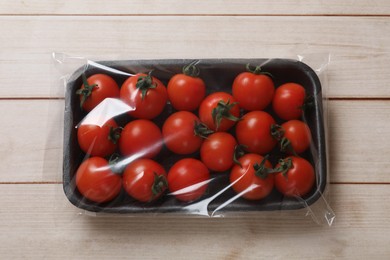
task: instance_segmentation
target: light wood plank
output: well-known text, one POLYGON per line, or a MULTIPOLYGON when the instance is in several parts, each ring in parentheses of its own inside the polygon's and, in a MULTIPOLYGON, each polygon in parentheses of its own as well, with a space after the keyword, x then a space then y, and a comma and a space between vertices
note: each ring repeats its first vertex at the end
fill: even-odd
MULTIPOLYGON (((0 97, 42 97, 63 95, 57 89, 51 87, 58 76, 51 62, 51 51, 63 52, 92 59, 143 59, 180 58, 233 58, 274 57, 296 58, 298 53, 308 58, 308 53, 331 53, 331 61, 328 74, 331 97, 390 97, 389 79, 390 57, 390 20, 384 17, 378 18, 347 17, 173 17, 0 17, 0 33, 3 37, 0 43, 0 97)), ((311 66, 311 60, 315 58, 312 54, 307 61, 311 66)))
POLYGON ((90 217, 76 214, 80 212, 68 203, 61 190, 61 185, 0 185, 0 203, 4 210, 0 210, 0 253, 5 258, 59 258, 63 259, 106 258, 110 257, 140 259, 254 259, 268 258, 287 259, 386 259, 390 254, 389 242, 390 222, 388 217, 390 213, 390 203, 384 203, 390 195, 389 185, 331 185, 331 204, 337 216, 331 228, 316 226, 309 217, 304 218, 300 212, 281 214, 277 212, 252 214, 213 219, 206 218, 140 217, 120 217, 110 216, 90 217))
MULTIPOLYGON (((0 111, 13 111, 0 114, 0 122, 7 122, 0 130, 2 138, 0 149, 0 157, 4 163, 0 164, 0 182, 46 181, 61 181, 62 166, 62 134, 63 124, 62 120, 63 106, 63 100, 2 100, 0 104, 0 111)), ((329 147, 330 169, 330 180, 334 182, 390 182, 388 153, 390 153, 390 121, 386 119, 390 113, 389 101, 329 101, 329 147)))
POLYGON ((293 0, 295 1, 284 0, 275 2, 270 0, 257 1, 253 0, 245 0, 241 1, 233 0, 218 0, 210 1, 204 0, 192 1, 166 0, 162 1, 140 0, 127 1, 125 0, 115 1, 115 4, 111 3, 103 3, 89 0, 87 1, 78 1, 74 0, 58 2, 54 1, 49 1, 29 0, 19 1, 5 0, 0 7, 0 14, 108 14, 129 14, 131 15, 146 14, 239 14, 260 15, 258 14, 289 15, 304 15, 311 14, 320 15, 324 14, 351 15, 355 14, 362 15, 370 14, 383 15, 390 13, 390 6, 389 2, 385 0, 362 1, 347 0, 342 2, 335 0, 323 1, 319 0, 307 1, 293 0))

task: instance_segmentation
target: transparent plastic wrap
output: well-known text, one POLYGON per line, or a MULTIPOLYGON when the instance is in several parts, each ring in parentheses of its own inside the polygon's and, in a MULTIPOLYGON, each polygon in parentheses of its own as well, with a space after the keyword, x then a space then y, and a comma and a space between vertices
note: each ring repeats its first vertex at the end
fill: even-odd
POLYGON ((65 98, 63 165, 62 181, 65 195, 71 203, 81 210, 94 213, 115 213, 132 216, 142 213, 149 215, 193 215, 213 217, 226 217, 253 212, 277 211, 286 212, 300 210, 311 216, 316 222, 331 225, 335 216, 327 201, 329 179, 328 172, 326 127, 327 123, 326 102, 326 68, 329 62, 329 54, 298 55, 296 59, 216 59, 113 60, 96 61, 54 53, 53 58, 60 69, 66 90, 65 98))

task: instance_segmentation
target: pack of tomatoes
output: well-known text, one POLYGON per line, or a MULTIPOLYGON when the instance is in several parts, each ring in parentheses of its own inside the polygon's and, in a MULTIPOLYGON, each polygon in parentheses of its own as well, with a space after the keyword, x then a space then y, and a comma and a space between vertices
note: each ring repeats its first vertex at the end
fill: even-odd
POLYGON ((211 216, 220 216, 230 212, 286 210, 306 208, 314 203, 323 195, 327 182, 327 163, 322 90, 320 81, 312 68, 297 60, 283 59, 208 59, 202 60, 132 60, 91 62, 73 72, 67 81, 65 119, 63 179, 63 187, 66 195, 72 204, 87 211, 117 213, 159 213, 178 212, 211 216))

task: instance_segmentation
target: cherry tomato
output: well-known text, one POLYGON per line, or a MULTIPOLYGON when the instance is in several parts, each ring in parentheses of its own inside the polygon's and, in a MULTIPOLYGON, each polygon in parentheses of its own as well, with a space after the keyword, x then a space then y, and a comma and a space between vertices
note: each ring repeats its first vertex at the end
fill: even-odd
MULTIPOLYGON (((307 124, 299 120, 291 120, 282 124, 281 126, 284 132, 284 137, 287 141, 288 139, 287 145, 291 145, 292 150, 299 154, 303 152, 309 148, 311 141, 311 134, 310 129, 307 124)), ((291 153, 288 148, 283 149, 291 153)), ((283 146, 283 141, 282 144, 283 146)))
POLYGON ((232 169, 230 175, 230 182, 234 191, 239 194, 244 198, 250 200, 259 200, 264 198, 270 194, 273 188, 274 184, 274 176, 271 174, 267 174, 267 169, 271 169, 272 167, 271 163, 262 156, 257 154, 246 154, 238 160, 241 165, 235 165, 232 169))
POLYGON ((106 160, 100 157, 91 157, 83 162, 79 167, 76 173, 76 184, 77 188, 82 195, 86 198, 92 201, 99 203, 107 202, 111 200, 116 197, 119 193, 122 185, 120 176, 112 172, 108 163, 106 160))
POLYGON ((93 156, 97 156, 104 157, 111 154, 115 151, 117 144, 117 140, 119 137, 118 127, 116 123, 112 118, 102 125, 98 121, 92 122, 89 121, 85 123, 81 122, 78 128, 77 134, 80 147, 84 152, 93 156))
POLYGON ((286 83, 277 88, 273 100, 273 109, 278 116, 282 119, 287 120, 297 119, 301 118, 303 112, 302 108, 305 102, 306 92, 303 86, 295 83, 286 83))
POLYGON ((127 193, 132 197, 139 201, 144 202, 150 202, 160 197, 167 188, 166 172, 162 166, 156 162, 150 159, 138 159, 129 164, 126 168, 123 175, 123 186, 127 193))
POLYGON ((299 196, 301 197, 307 195, 313 187, 315 180, 315 174, 313 166, 306 160, 300 157, 291 156, 283 160, 277 165, 275 169, 280 169, 282 170, 275 175, 275 186, 280 192, 286 196, 299 196))
POLYGON ((137 74, 129 78, 124 82, 121 88, 120 93, 120 98, 126 103, 133 109, 128 112, 132 117, 144 119, 152 119, 158 116, 164 109, 167 102, 168 97, 166 89, 162 82, 156 78, 150 75, 142 74, 137 74))
POLYGON ((168 96, 171 103, 174 108, 178 110, 192 111, 197 109, 204 98, 206 93, 206 89, 204 81, 198 77, 199 73, 199 69, 193 64, 189 64, 183 68, 183 73, 173 76, 170 80, 167 87, 168 96))
POLYGON ((129 157, 134 156, 137 158, 153 158, 161 151, 163 142, 161 132, 158 126, 151 121, 143 119, 139 119, 130 122, 123 128, 119 142, 119 147, 122 154, 129 157))
POLYGON ((233 165, 234 161, 233 161, 235 149, 237 143, 235 139, 232 135, 224 132, 217 132, 207 137, 203 143, 200 150, 201 159, 204 164, 211 170, 220 172, 229 170, 233 165))
POLYGON ((215 92, 204 99, 200 106, 199 110, 199 114, 200 120, 212 130, 217 131, 226 131, 233 127, 235 123, 239 120, 240 110, 234 97, 227 93, 223 92, 215 92))
POLYGON ((118 98, 120 93, 119 88, 117 84, 114 79, 107 75, 103 74, 96 74, 91 76, 87 79, 85 75, 86 74, 82 74, 83 84, 79 90, 77 90, 76 94, 80 95, 80 106, 86 111, 90 111, 106 98, 118 98))
MULTIPOLYGON (((246 110, 252 111, 257 110, 262 110, 266 108, 272 101, 275 89, 274 84, 271 78, 265 73, 261 73, 260 67, 256 67, 255 71, 245 72, 238 75, 235 79, 232 86, 233 97, 239 102, 240 107, 246 110)), ((249 65, 247 68, 249 69, 249 65)))
POLYGON ((169 189, 176 198, 182 201, 188 202, 196 200, 200 198, 205 192, 207 188, 210 177, 209 171, 207 167, 200 161, 195 159, 190 158, 186 158, 179 161, 174 164, 169 171, 168 176, 168 183, 169 189))
POLYGON ((196 133, 195 129, 197 124, 199 124, 199 118, 191 112, 184 111, 180 111, 175 113, 168 117, 164 123, 162 130, 164 141, 168 149, 175 153, 180 154, 190 154, 196 152, 200 147, 203 141, 203 139, 198 135, 196 133))
POLYGON ((236 137, 239 144, 246 146, 246 150, 252 153, 265 154, 271 151, 278 142, 272 137, 271 132, 271 127, 275 122, 271 115, 263 111, 251 111, 243 116, 241 120, 237 123, 236 130, 236 137))

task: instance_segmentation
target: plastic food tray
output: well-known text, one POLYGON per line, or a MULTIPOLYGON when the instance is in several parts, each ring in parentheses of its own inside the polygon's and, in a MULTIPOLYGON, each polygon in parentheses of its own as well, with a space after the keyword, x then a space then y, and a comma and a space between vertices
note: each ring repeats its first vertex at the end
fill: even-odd
MULTIPOLYGON (((153 203, 141 203, 134 200, 123 191, 111 202, 100 204, 94 203, 83 198, 75 186, 74 176, 77 169, 86 156, 80 149, 77 142, 77 125, 87 113, 79 108, 79 97, 75 93, 82 84, 81 74, 85 73, 87 77, 93 74, 102 73, 109 75, 115 79, 119 86, 128 78, 127 73, 147 72, 153 69, 153 75, 159 79, 166 85, 171 77, 176 73, 180 73, 183 66, 188 64, 193 60, 175 60, 138 60, 106 61, 96 62, 99 66, 90 65, 82 67, 75 71, 68 81, 65 102, 64 156, 63 171, 63 189, 70 202, 79 208, 94 212, 129 213, 158 213, 196 210, 197 205, 211 212, 223 205, 221 212, 286 210, 299 209, 312 204, 320 197, 325 188, 327 180, 326 144, 324 130, 324 125, 321 84, 316 74, 308 65, 295 60, 281 59, 201 59, 197 65, 201 72, 200 77, 205 81, 208 94, 218 91, 225 91, 231 93, 231 88, 234 78, 245 69, 246 64, 262 65, 262 70, 272 74, 276 88, 282 84, 289 82, 298 83, 305 87, 307 94, 314 96, 314 108, 305 114, 304 119, 311 129, 312 137, 311 147, 302 156, 311 162, 315 169, 316 175, 316 182, 310 193, 302 198, 286 198, 274 189, 267 198, 257 201, 250 201, 237 197, 235 193, 229 186, 229 172, 219 173, 211 173, 212 180, 204 196, 200 199, 190 204, 178 201, 168 193, 153 203), (119 70, 126 73, 118 73, 119 70)), ((170 167, 179 159, 190 156, 183 156, 175 155, 164 148, 155 159, 163 165, 168 172, 170 167)), ((164 121, 174 110, 168 103, 162 115, 152 121, 161 127, 164 121)), ((132 119, 126 114, 121 114, 114 119, 122 126, 132 119)), ((270 161, 274 166, 282 155, 277 152, 278 146, 270 154, 270 161)), ((273 116, 277 123, 282 123, 269 107, 266 111, 273 116)), ((199 154, 194 154, 190 157, 199 158, 199 154)))

